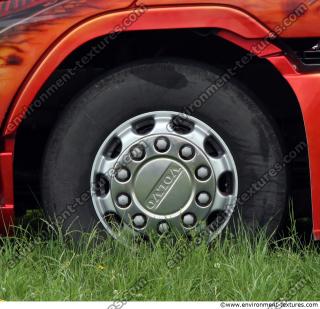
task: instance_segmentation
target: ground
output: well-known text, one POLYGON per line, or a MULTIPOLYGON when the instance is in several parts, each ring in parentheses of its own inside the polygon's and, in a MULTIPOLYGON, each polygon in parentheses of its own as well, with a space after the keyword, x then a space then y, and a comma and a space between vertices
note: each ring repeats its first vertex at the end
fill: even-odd
POLYGON ((133 247, 126 247, 109 239, 94 245, 94 236, 90 235, 80 248, 63 241, 59 234, 46 234, 46 239, 41 235, 37 237, 24 230, 18 231, 14 239, 3 239, 0 248, 0 299, 7 301, 14 300, 77 300, 81 301, 90 300, 115 301, 121 299, 142 301, 147 300, 194 300, 219 301, 250 300, 255 301, 320 300, 320 269, 319 271, 320 255, 316 243, 301 244, 294 232, 291 236, 281 240, 269 240, 262 234, 250 240, 244 235, 236 239, 229 237, 223 240, 216 240, 210 248, 203 243, 199 245, 180 239, 174 244, 160 239, 152 245, 143 243, 137 244, 133 247))

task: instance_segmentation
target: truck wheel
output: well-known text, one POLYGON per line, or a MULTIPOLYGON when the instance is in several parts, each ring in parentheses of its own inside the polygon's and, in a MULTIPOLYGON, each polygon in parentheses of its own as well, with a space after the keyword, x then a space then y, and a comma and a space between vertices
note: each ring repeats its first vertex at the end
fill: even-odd
POLYGON ((170 59, 131 64, 109 73, 88 87, 67 107, 52 133, 47 146, 42 173, 42 188, 44 207, 48 215, 62 225, 64 231, 89 232, 96 226, 116 239, 120 239, 126 233, 146 236, 150 233, 164 234, 173 229, 185 234, 192 230, 208 230, 209 242, 228 225, 233 228, 241 221, 244 227, 250 230, 265 228, 269 234, 276 230, 281 220, 287 199, 287 180, 285 168, 279 168, 283 153, 273 124, 259 106, 259 101, 238 83, 219 78, 221 71, 198 63, 170 59))

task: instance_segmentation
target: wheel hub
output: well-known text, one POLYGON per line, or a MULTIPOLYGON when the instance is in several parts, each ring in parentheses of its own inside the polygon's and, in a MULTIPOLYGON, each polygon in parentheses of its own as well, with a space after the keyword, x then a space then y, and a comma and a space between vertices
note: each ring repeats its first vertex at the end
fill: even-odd
POLYGON ((157 113, 141 115, 132 120, 125 123, 113 132, 104 143, 97 154, 93 167, 91 180, 94 184, 98 174, 103 176, 108 185, 105 195, 100 196, 93 190, 92 195, 93 202, 98 216, 107 230, 112 236, 117 237, 105 218, 108 213, 116 214, 119 218, 123 227, 139 233, 147 233, 155 230, 161 235, 173 228, 182 232, 195 228, 199 222, 206 222, 214 211, 225 211, 230 207, 232 198, 236 196, 237 189, 235 164, 232 157, 226 146, 213 130, 198 120, 192 118, 193 122, 191 128, 182 132, 172 129, 172 121, 177 113, 169 112, 157 112, 157 113), (221 175, 230 171, 233 175, 233 193, 227 195, 220 191, 218 182, 221 175), (206 148, 206 138, 214 136, 221 146, 217 155, 212 155, 206 148), (111 147, 110 143, 116 135, 121 145, 121 152, 114 157, 105 155, 111 147), (149 131, 142 134, 134 129, 134 124, 138 121, 147 119, 152 119, 149 131))
POLYGON ((161 215, 169 215, 177 212, 182 209, 189 200, 192 188, 192 182, 188 172, 180 163, 174 160, 165 158, 158 158, 146 163, 139 171, 135 180, 133 194, 134 192, 141 206, 153 213, 161 215))

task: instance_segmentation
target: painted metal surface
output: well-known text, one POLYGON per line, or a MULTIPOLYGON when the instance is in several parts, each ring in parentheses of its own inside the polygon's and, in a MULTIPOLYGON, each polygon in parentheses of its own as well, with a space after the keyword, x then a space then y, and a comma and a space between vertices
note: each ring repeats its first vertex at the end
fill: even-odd
MULTIPOLYGON (((34 1, 38 3, 31 8, 27 7, 26 9, 21 8, 17 13, 16 10, 11 14, 5 12, 6 16, 0 19, 0 122, 2 121, 9 105, 36 63, 51 45, 66 31, 80 22, 84 20, 107 11, 113 11, 130 6, 134 0, 110 0, 106 1, 94 0, 58 0, 54 1, 34 1)), ((4 1, 7 2, 16 2, 14 1, 4 1)))
MULTIPOLYGON (((106 1, 92 0, 6 0, 0 2, 0 123, 2 123, 9 110, 11 105, 14 105, 14 98, 19 96, 20 89, 29 78, 32 78, 32 71, 36 64, 51 46, 72 27, 85 20, 103 13, 120 10, 129 7, 135 0, 110 0, 106 1)), ((13 160, 14 148, 11 143, 7 143, 7 139, 3 139, 3 153, 0 154, 0 234, 7 234, 11 232, 10 225, 13 221, 14 217, 13 184, 13 160)), ((33 96, 36 90, 33 90, 33 96)))
POLYGON ((319 118, 320 112, 320 74, 309 74, 305 75, 301 75, 297 76, 293 75, 285 75, 285 77, 291 85, 297 96, 302 110, 307 136, 309 155, 311 175, 311 185, 313 209, 313 225, 314 235, 316 239, 320 240, 320 144, 319 140, 320 124, 319 118))
MULTIPOLYGON (((112 31, 115 25, 119 25, 133 11, 128 10, 112 14, 107 14, 96 18, 87 23, 83 24, 69 32, 67 35, 52 47, 41 60, 38 66, 34 68, 32 77, 20 88, 19 96, 16 98, 13 109, 8 118, 5 128, 5 135, 13 134, 17 127, 17 120, 21 118, 26 106, 28 106, 45 81, 62 61, 74 50, 86 42, 96 37, 102 36, 112 31)), ((238 31, 241 36, 253 38, 268 36, 268 31, 253 19, 239 11, 229 8, 207 7, 191 7, 187 8, 170 8, 150 9, 125 31, 159 29, 182 28, 219 27, 233 31, 238 31), (234 23, 230 23, 230 20, 238 20, 234 23), (190 13, 194 18, 190 20, 190 13), (211 18, 214 16, 218 18, 211 18)), ((6 108, 2 107, 7 111, 9 101, 3 100, 3 104, 7 104, 6 108)))
POLYGON ((0 199, 0 235, 5 235, 10 234, 12 231, 11 225, 12 227, 14 220, 14 201, 13 196, 14 198, 13 189, 13 152, 9 148, 6 152, 0 153, 0 188, 1 192, 0 199))
MULTIPOLYGON (((31 0, 17 1, 0 1, 0 120, 3 130, 4 141, 13 136, 26 110, 43 84, 60 63, 74 50, 89 40, 112 32, 115 27, 122 24, 124 19, 132 12, 134 0, 52 0, 31 0)), ((292 0, 252 1, 238 0, 220 0, 216 1, 210 0, 197 1, 193 0, 144 0, 143 5, 150 5, 145 14, 124 31, 162 29, 193 28, 221 28, 220 36, 248 50, 255 44, 269 35, 269 30, 283 24, 283 20, 299 5, 300 1, 292 0)), ((270 45, 259 57, 266 57, 283 75, 291 85, 299 100, 306 127, 309 148, 312 182, 312 193, 315 235, 320 239, 320 146, 317 135, 320 130, 320 123, 316 118, 320 111, 320 74, 312 74, 304 75, 297 72, 293 66, 277 47, 270 45)), ((0 158, 2 207, 2 221, 9 223, 13 215, 13 190, 12 163, 14 146, 6 142, 0 158)), ((305 37, 320 36, 320 28, 316 27, 320 8, 319 3, 315 2, 309 9, 279 35, 285 37, 305 37)))
POLYGON ((269 29, 274 29, 298 7, 305 2, 309 8, 301 19, 280 35, 286 37, 312 37, 310 36, 320 37, 320 27, 317 27, 319 21, 320 5, 320 1, 282 0, 269 0, 267 1, 251 0, 174 0, 138 0, 137 4, 142 3, 147 6, 151 6, 186 5, 220 5, 227 6, 242 10, 243 12, 252 16, 258 20, 269 29), (309 7, 312 2, 313 4, 309 7))
POLYGON ((319 119, 320 111, 320 73, 308 74, 298 74, 292 72, 292 66, 285 56, 276 56, 268 58, 268 59, 282 74, 289 83, 298 98, 303 116, 307 138, 310 167, 313 219, 313 232, 315 239, 320 240, 320 159, 320 145, 319 141, 320 123, 319 119))

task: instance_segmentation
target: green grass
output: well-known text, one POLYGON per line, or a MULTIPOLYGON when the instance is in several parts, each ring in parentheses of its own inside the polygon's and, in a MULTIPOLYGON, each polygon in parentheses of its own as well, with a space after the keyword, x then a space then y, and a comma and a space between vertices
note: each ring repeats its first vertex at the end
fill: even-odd
POLYGON ((201 300, 205 301, 222 300, 266 300, 270 301, 287 300, 320 300, 320 255, 314 244, 301 247, 295 235, 280 242, 271 242, 261 235, 250 241, 245 236, 235 239, 217 240, 209 250, 204 244, 196 246, 182 239, 173 245, 161 240, 152 246, 144 244, 137 245, 133 248, 126 247, 109 240, 94 246, 92 236, 80 250, 64 243, 59 237, 38 241, 29 238, 27 232, 20 232, 15 239, 4 239, 0 249, 0 300, 80 300, 111 300, 124 299, 141 301, 148 300, 201 300), (168 267, 168 260, 174 261, 168 267))

